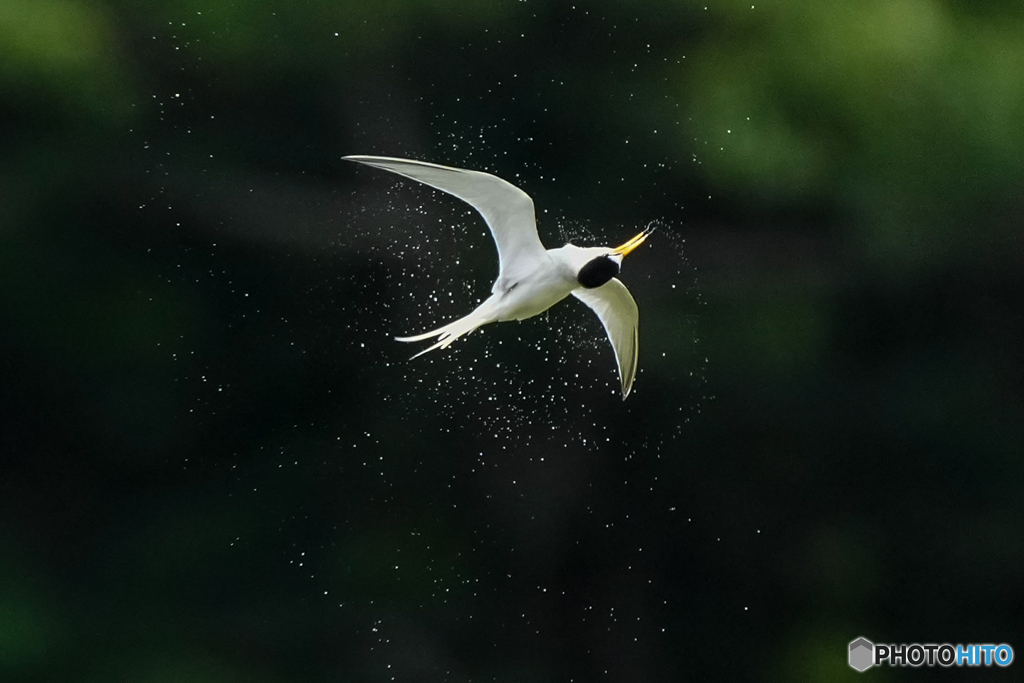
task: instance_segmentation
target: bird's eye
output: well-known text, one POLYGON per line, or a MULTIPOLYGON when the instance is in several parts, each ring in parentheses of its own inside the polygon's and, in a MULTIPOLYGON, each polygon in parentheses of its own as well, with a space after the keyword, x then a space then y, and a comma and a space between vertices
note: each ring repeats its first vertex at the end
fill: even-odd
POLYGON ((578 283, 585 288, 594 288, 602 286, 618 274, 620 266, 617 262, 607 256, 601 256, 590 261, 582 267, 577 276, 578 283))

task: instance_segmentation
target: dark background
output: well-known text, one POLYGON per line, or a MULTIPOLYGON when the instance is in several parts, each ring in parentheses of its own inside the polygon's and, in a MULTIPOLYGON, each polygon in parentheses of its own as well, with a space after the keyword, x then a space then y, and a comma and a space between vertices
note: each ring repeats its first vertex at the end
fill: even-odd
POLYGON ((886 669, 857 674, 845 664, 847 643, 860 635, 876 642, 1005 643, 1024 649, 1024 354, 1024 253, 1024 10, 1018 1, 776 2, 561 1, 5 0, 0 15, 0 601, 0 679, 7 681, 801 681, 950 679, 943 670, 886 669), (480 220, 451 197, 339 160, 345 154, 389 154, 493 171, 532 193, 546 244, 618 245, 655 220, 661 229, 627 261, 622 275, 641 307, 641 374, 627 403, 619 400, 612 356, 596 318, 572 300, 529 322, 496 325, 418 360, 391 336, 421 332, 469 311, 496 275, 493 247, 480 220))

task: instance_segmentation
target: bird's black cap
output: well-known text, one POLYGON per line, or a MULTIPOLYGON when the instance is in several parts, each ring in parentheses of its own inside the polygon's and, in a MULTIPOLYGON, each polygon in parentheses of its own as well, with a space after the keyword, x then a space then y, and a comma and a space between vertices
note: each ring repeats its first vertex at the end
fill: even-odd
POLYGON ((577 276, 577 279, 580 285, 587 289, 599 287, 605 284, 618 274, 620 268, 619 263, 607 256, 600 256, 590 261, 582 267, 577 276))

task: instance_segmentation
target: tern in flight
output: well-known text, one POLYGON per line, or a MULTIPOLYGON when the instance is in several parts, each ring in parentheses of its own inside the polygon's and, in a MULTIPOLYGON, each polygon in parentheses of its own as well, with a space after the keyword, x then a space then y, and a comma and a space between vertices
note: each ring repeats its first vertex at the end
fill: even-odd
POLYGON ((629 395, 636 375, 638 356, 638 307, 624 284, 616 278, 623 258, 643 243, 652 231, 647 229, 618 247, 579 247, 571 244, 555 249, 545 249, 538 236, 533 201, 524 191, 494 175, 418 161, 386 157, 355 155, 344 159, 392 172, 450 194, 466 202, 479 212, 489 227, 498 250, 499 272, 490 296, 468 315, 430 332, 396 339, 403 342, 415 342, 436 338, 436 343, 412 357, 440 348, 446 348, 457 339, 488 323, 525 319, 538 315, 571 294, 591 308, 600 318, 614 349, 624 399, 629 395))

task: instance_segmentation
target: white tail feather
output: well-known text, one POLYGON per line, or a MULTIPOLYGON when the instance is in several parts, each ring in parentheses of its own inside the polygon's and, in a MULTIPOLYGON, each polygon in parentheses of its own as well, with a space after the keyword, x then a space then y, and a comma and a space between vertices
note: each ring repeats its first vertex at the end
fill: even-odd
POLYGON ((396 337, 396 341, 407 342, 421 341, 438 336, 438 341, 426 349, 412 356, 413 359, 428 352, 439 348, 444 349, 459 338, 492 321, 478 315, 474 312, 468 316, 457 320, 433 331, 409 337, 396 337))

